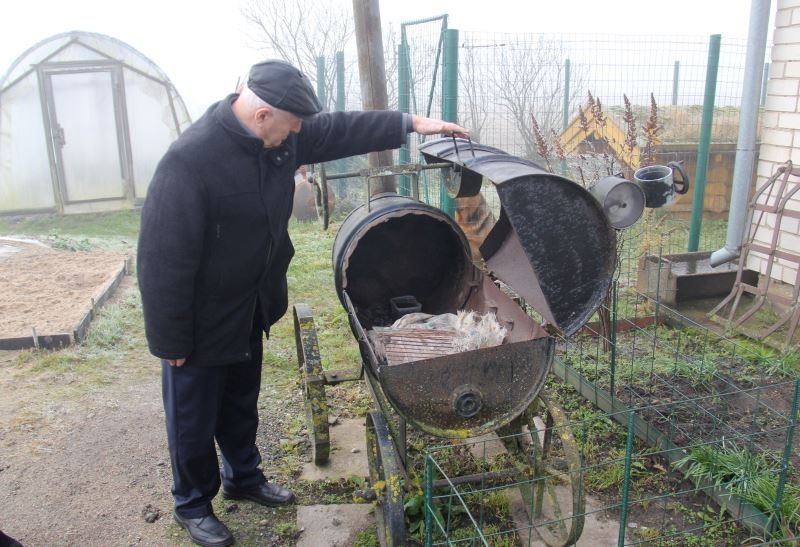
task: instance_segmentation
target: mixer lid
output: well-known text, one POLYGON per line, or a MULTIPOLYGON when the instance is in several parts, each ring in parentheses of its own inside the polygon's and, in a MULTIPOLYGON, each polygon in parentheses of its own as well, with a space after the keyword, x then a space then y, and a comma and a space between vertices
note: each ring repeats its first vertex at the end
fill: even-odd
POLYGON ((444 138, 428 142, 419 147, 427 163, 449 162, 464 178, 485 177, 495 186, 501 205, 500 218, 482 244, 480 251, 489 269, 516 292, 543 317, 545 327, 549 325, 565 335, 571 335, 587 322, 608 294, 616 263, 616 235, 597 200, 583 187, 568 179, 549 172, 533 162, 463 139, 444 138))

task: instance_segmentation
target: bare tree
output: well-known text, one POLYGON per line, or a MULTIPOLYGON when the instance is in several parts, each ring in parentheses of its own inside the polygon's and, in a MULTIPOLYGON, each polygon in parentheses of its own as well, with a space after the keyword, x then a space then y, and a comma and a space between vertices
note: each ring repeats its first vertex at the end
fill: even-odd
POLYGON ((317 78, 317 57, 325 58, 324 87, 327 100, 325 107, 332 111, 335 101, 336 79, 335 54, 344 50, 352 43, 354 28, 351 4, 333 0, 251 0, 241 11, 250 28, 249 36, 256 48, 268 54, 282 58, 296 65, 314 82, 317 78))
POLYGON ((481 66, 480 55, 483 45, 468 43, 464 44, 459 62, 460 102, 466 107, 460 110, 463 124, 470 129, 471 136, 476 142, 481 142, 481 133, 488 120, 490 114, 489 107, 489 85, 486 72, 481 66))
POLYGON ((397 34, 390 23, 384 30, 382 34, 384 49, 384 67, 386 78, 386 85, 388 104, 389 109, 396 109, 398 105, 398 84, 397 80, 398 70, 398 60, 399 42, 397 38, 397 34))
MULTIPOLYGON (((473 131, 474 135, 482 134, 491 141, 491 135, 501 135, 508 140, 507 125, 511 124, 522 139, 520 149, 512 152, 535 159, 537 146, 535 133, 531 123, 532 115, 538 120, 540 132, 549 139, 553 132, 560 133, 562 129, 565 73, 564 62, 568 56, 562 43, 543 35, 509 35, 484 41, 469 36, 462 46, 460 64, 460 90, 463 120, 473 131)), ((579 99, 577 90, 582 89, 583 75, 573 67, 571 75, 572 84, 568 103, 572 112, 579 99)))
MULTIPOLYGON (((492 74, 496 93, 522 138, 526 156, 533 159, 536 149, 536 141, 530 117, 534 114, 543 134, 550 134, 554 131, 560 132, 563 118, 564 64, 567 55, 562 44, 549 37, 539 35, 534 43, 527 42, 524 38, 511 41, 499 53, 500 58, 492 74)), ((569 101, 570 105, 577 100, 577 92, 573 91, 569 101)), ((573 74, 571 80, 579 84, 580 77, 573 74)), ((580 85, 572 85, 573 90, 581 89, 580 85)))

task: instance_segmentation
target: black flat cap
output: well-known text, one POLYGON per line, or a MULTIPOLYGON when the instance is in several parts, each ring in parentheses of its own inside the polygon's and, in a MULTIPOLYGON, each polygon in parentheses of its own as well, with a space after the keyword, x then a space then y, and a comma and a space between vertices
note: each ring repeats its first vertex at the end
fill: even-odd
POLYGON ((301 118, 309 118, 320 112, 322 108, 310 82, 307 77, 294 66, 282 60, 267 60, 252 66, 250 70, 247 85, 258 97, 276 108, 287 111, 301 118))

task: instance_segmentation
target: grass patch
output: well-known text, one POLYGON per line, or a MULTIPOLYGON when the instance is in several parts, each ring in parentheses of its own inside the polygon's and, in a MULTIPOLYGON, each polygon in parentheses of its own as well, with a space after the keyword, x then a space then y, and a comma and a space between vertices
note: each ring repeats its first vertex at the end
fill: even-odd
POLYGON ((47 215, 0 217, 0 233, 6 235, 14 234, 35 236, 40 237, 44 235, 53 234, 82 238, 117 239, 126 240, 130 243, 135 243, 138 237, 140 221, 140 215, 138 210, 126 210, 117 212, 86 214, 64 215, 51 214, 47 215))
MULTIPOLYGON (((765 514, 770 516, 776 529, 773 539, 796 539, 800 533, 800 488, 796 484, 788 483, 782 484, 784 490, 780 505, 776 502, 782 473, 780 460, 776 456, 764 452, 758 453, 734 443, 724 443, 720 446, 704 445, 693 448, 688 455, 674 464, 679 467, 687 467, 686 476, 698 480, 705 479, 717 486, 725 486, 744 500, 750 503, 765 514)), ((796 472, 791 468, 786 471, 791 476, 796 472)))

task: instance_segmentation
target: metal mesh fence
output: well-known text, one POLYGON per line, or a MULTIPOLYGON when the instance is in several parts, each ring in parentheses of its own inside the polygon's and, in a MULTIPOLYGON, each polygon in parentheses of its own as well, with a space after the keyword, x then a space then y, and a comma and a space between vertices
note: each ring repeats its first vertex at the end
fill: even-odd
MULTIPOLYGON (((459 34, 458 58, 459 76, 458 120, 471 130, 476 141, 534 160, 538 160, 531 124, 531 115, 535 116, 543 135, 559 134, 578 116, 578 109, 585 106, 589 93, 601 101, 611 116, 617 115, 624 106, 625 95, 634 109, 647 116, 653 99, 663 113, 663 142, 697 142, 709 57, 709 38, 682 36, 666 39, 637 36, 633 45, 630 36, 612 35, 558 35, 536 34, 514 35, 465 32, 459 34)), ((717 72, 714 142, 735 142, 745 53, 745 42, 722 39, 717 72)), ((419 97, 427 97, 442 73, 429 65, 439 41, 438 28, 425 27, 408 33, 413 77, 411 94, 418 99, 412 105, 412 112, 441 116, 440 100, 421 102, 419 97)))
MULTIPOLYGON (((787 403, 797 405, 797 382, 787 381, 744 389, 725 388, 702 395, 673 394, 660 403, 626 407, 625 402, 585 384, 580 392, 608 413, 601 414, 561 396, 566 411, 559 420, 532 421, 522 432, 506 435, 491 435, 462 444, 431 447, 426 453, 426 545, 565 545, 577 541, 577 545, 793 545, 797 535, 798 490, 789 465, 796 419, 774 407, 776 390, 785 392, 787 403), (705 428, 705 435, 686 434, 686 429, 705 428), (569 446, 579 455, 577 460, 569 455, 569 446)), ((571 371, 569 379, 579 386, 584 377, 571 371)))
POLYGON ((798 485, 800 442, 796 433, 800 395, 798 353, 783 355, 748 340, 725 337, 639 294, 629 293, 614 300, 609 330, 593 322, 571 338, 560 340, 552 371, 560 381, 550 381, 533 406, 510 426, 464 444, 433 447, 427 451, 427 543, 431 545, 565 545, 578 538, 578 545, 795 545, 800 531, 800 492, 798 485), (616 309, 626 307, 625 318, 617 318, 616 309))
MULTIPOLYGON (((699 248, 713 250, 724 240, 724 226, 734 160, 746 46, 742 40, 720 39, 718 60, 711 62, 712 37, 683 36, 665 37, 604 35, 499 34, 461 31, 457 39, 458 79, 457 121, 470 129, 475 141, 533 160, 552 171, 588 186, 602 176, 620 173, 630 179, 635 168, 643 164, 685 160, 690 177, 694 181, 707 75, 712 63, 716 72, 715 101, 711 130, 711 165, 706 178, 706 204, 699 248)), ((435 117, 443 117, 444 35, 447 25, 446 17, 405 23, 386 44, 398 51, 387 50, 387 80, 398 81, 398 52, 408 52, 408 110, 413 113, 435 117)), ((677 241, 685 236, 666 238, 661 233, 688 233, 688 216, 692 200, 691 192, 671 208, 649 213, 650 219, 625 234, 623 277, 637 260, 633 253, 685 251, 677 248, 659 249, 659 240, 677 241)), ((354 181, 337 184, 337 207, 335 218, 342 218, 354 207, 364 203, 364 184, 354 181)), ((433 171, 420 174, 420 199, 447 210, 438 175, 433 171)), ((416 147, 431 137, 411 136, 408 151, 395 154, 397 163, 423 163, 416 147)), ((358 157, 337 165, 337 170, 354 171, 366 167, 366 158, 358 157)), ((495 217, 499 207, 491 185, 486 184, 482 196, 495 217)), ((470 212, 461 219, 469 237, 470 222, 486 225, 483 218, 470 212)), ((401 92, 392 84, 390 108, 397 108, 401 92)), ((409 193, 408 179, 399 179, 400 193, 409 193)), ((348 107, 359 108, 359 97, 348 97, 348 107)))

